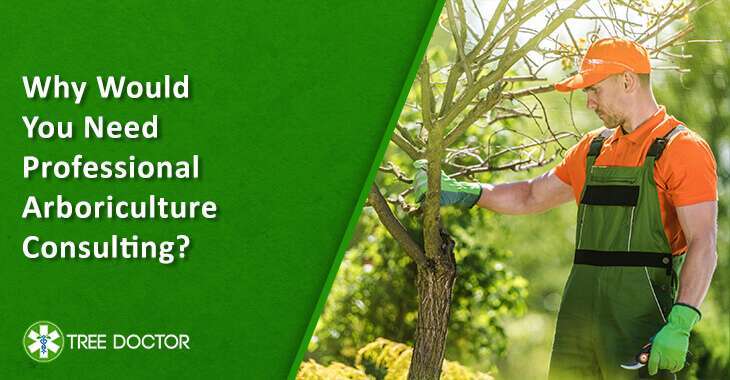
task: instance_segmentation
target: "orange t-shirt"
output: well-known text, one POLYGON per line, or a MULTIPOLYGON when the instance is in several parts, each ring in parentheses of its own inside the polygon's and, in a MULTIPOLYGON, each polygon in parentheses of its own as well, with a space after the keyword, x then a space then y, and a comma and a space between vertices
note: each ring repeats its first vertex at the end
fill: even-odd
MULTIPOLYGON (((687 245, 675 208, 707 201, 714 201, 718 200, 716 165, 711 149, 701 137, 692 131, 685 130, 676 134, 667 146, 655 166, 654 177, 657 187, 663 225, 673 253, 677 254, 686 251, 687 245)), ((659 111, 630 134, 624 134, 621 128, 617 128, 604 142, 602 150, 595 163, 598 166, 628 166, 633 167, 643 165, 647 151, 654 139, 666 135, 675 126, 684 124, 667 115, 665 110, 662 106, 659 111)), ((557 177, 572 187, 576 202, 580 202, 581 195, 586 177, 586 158, 591 141, 601 130, 595 130, 586 134, 576 145, 569 149, 563 160, 554 170, 557 177)))

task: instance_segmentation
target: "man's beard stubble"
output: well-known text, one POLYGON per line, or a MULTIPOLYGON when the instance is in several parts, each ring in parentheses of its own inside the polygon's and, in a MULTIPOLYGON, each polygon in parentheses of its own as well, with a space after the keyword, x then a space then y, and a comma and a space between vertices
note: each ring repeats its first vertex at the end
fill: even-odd
POLYGON ((610 115, 601 111, 597 110, 596 113, 599 118, 603 121, 605 127, 609 129, 614 129, 618 127, 623 125, 625 120, 623 117, 619 117, 614 115, 610 115))

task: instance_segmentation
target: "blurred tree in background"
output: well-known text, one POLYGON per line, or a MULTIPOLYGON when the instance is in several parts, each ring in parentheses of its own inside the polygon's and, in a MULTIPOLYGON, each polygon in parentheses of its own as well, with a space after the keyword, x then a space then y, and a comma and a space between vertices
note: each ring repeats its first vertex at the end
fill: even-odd
POLYGON ((717 39, 720 43, 688 43, 682 46, 681 54, 692 56, 689 72, 680 76, 666 75, 657 86, 659 99, 681 120, 704 137, 712 148, 718 163, 718 183, 720 198, 718 214, 719 222, 718 245, 718 266, 707 299, 702 307, 704 317, 695 330, 690 349, 694 354, 693 375, 700 379, 730 379, 730 256, 730 167, 730 34, 728 24, 730 17, 730 1, 715 1, 702 12, 698 12, 692 19, 696 29, 689 37, 689 41, 696 40, 717 39))
MULTIPOLYGON (((600 127, 600 121, 584 107, 586 97, 580 92, 568 95, 549 92, 549 85, 529 85, 539 79, 555 82, 573 70, 591 35, 629 35, 620 28, 636 28, 635 37, 647 36, 639 31, 664 26, 667 31, 649 36, 644 42, 657 48, 652 51, 654 67, 653 86, 659 102, 709 142, 717 158, 720 181, 720 232, 718 236, 719 265, 709 295, 702 308, 704 315, 691 340, 694 357, 690 379, 730 379, 730 235, 729 175, 730 171, 730 98, 727 91, 730 84, 730 33, 725 25, 730 16, 729 1, 652 1, 616 0, 589 2, 578 14, 579 19, 550 37, 545 44, 524 59, 539 64, 550 61, 559 67, 547 66, 539 78, 530 63, 508 69, 503 76, 520 79, 500 83, 501 100, 462 129, 454 147, 445 149, 444 168, 451 173, 489 183, 529 179, 548 169, 582 133, 600 127), (618 9, 636 8, 645 13, 646 18, 616 17, 618 9), (691 7, 704 8, 688 17, 672 17, 667 21, 666 14, 691 7), (502 167, 517 170, 487 170, 502 167)), ((445 357, 477 371, 508 379, 545 379, 560 296, 572 259, 576 205, 570 204, 537 216, 509 217, 482 211, 460 212, 449 208, 440 210, 443 225, 456 243, 454 258, 458 276, 454 284, 445 350, 445 357)), ((419 307, 416 290, 417 265, 391 236, 371 208, 365 208, 309 347, 310 368, 337 361, 355 367, 360 350, 381 337, 413 346, 419 307)), ((418 206, 408 202, 414 155, 411 144, 424 149, 428 134, 422 121, 423 83, 419 79, 412 90, 376 181, 392 210, 417 245, 424 244, 418 206)), ((426 54, 436 101, 448 93, 449 69, 461 64, 465 53, 477 42, 467 35, 480 28, 478 19, 487 19, 505 2, 504 23, 517 15, 520 1, 474 2, 484 6, 479 18, 456 27, 449 24, 447 8, 426 54)), ((486 88, 454 123, 454 130, 472 111, 496 93, 486 88)), ((544 1, 554 14, 566 8, 565 2, 544 1)), ((466 86, 479 80, 462 72, 457 86, 466 86)), ((523 25, 525 36, 533 35, 540 23, 523 25)), ((455 0, 452 16, 469 7, 455 0)), ((521 46, 527 39, 514 37, 513 45, 521 46)), ((493 53, 498 61, 503 48, 501 44, 493 53)), ((368 371, 369 378, 385 377, 368 371)))

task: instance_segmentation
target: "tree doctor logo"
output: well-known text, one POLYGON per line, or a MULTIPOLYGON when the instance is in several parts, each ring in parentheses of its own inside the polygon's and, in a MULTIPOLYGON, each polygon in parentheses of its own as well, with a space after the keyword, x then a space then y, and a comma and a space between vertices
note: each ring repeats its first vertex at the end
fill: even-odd
POLYGON ((190 337, 186 334, 160 333, 151 333, 139 334, 135 333, 127 334, 85 333, 69 333, 63 334, 58 326, 48 321, 39 321, 32 324, 26 331, 23 338, 23 347, 28 356, 35 361, 42 363, 53 361, 58 357, 66 346, 69 351, 90 350, 140 350, 144 351, 157 350, 190 350, 190 337))
POLYGON ((64 337, 59 327, 53 323, 48 321, 39 321, 32 324, 25 332, 23 340, 23 347, 28 356, 35 361, 43 363, 55 360, 62 353, 64 346, 64 337))

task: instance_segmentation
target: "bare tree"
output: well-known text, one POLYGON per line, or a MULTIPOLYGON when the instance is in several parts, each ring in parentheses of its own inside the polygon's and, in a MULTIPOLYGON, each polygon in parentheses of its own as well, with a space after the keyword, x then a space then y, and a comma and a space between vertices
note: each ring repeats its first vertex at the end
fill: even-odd
MULTIPOLYGON (((573 130, 557 132, 551 126, 540 95, 554 90, 541 75, 550 65, 562 65, 565 70, 574 67, 591 42, 600 36, 619 36, 637 41, 648 48, 658 70, 686 71, 681 64, 689 57, 682 52, 682 45, 695 42, 684 40, 693 28, 687 17, 707 3, 668 0, 652 7, 647 2, 634 0, 574 1, 570 3, 554 0, 503 0, 491 2, 488 10, 474 0, 447 0, 439 25, 450 33, 454 47, 453 58, 445 65, 436 68, 427 53, 421 64, 412 91, 416 101, 407 105, 418 112, 418 121, 398 124, 391 141, 412 160, 428 159, 428 191, 421 205, 411 204, 405 199, 412 189, 384 196, 378 184, 373 184, 367 203, 373 207, 382 223, 419 268, 416 283, 419 298, 418 321, 409 379, 427 380, 439 378, 443 361, 456 267, 453 250, 456 243, 442 226, 440 204, 440 173, 443 169, 453 178, 473 178, 478 173, 506 170, 524 170, 545 165, 555 160, 565 147, 561 140, 579 137, 580 133, 573 122, 573 130), (420 218, 423 229, 423 243, 414 239, 397 215, 420 218), (538 134, 503 127, 502 122, 511 119, 523 119, 537 126, 538 134), (490 143, 493 137, 505 133, 520 136, 522 142, 514 146, 501 147, 490 143), (479 134, 491 136, 485 141, 467 138, 466 133, 476 125, 479 134), (514 158, 505 163, 504 156, 514 158)), ((379 168, 407 185, 412 183, 407 171, 390 162, 379 168)))

